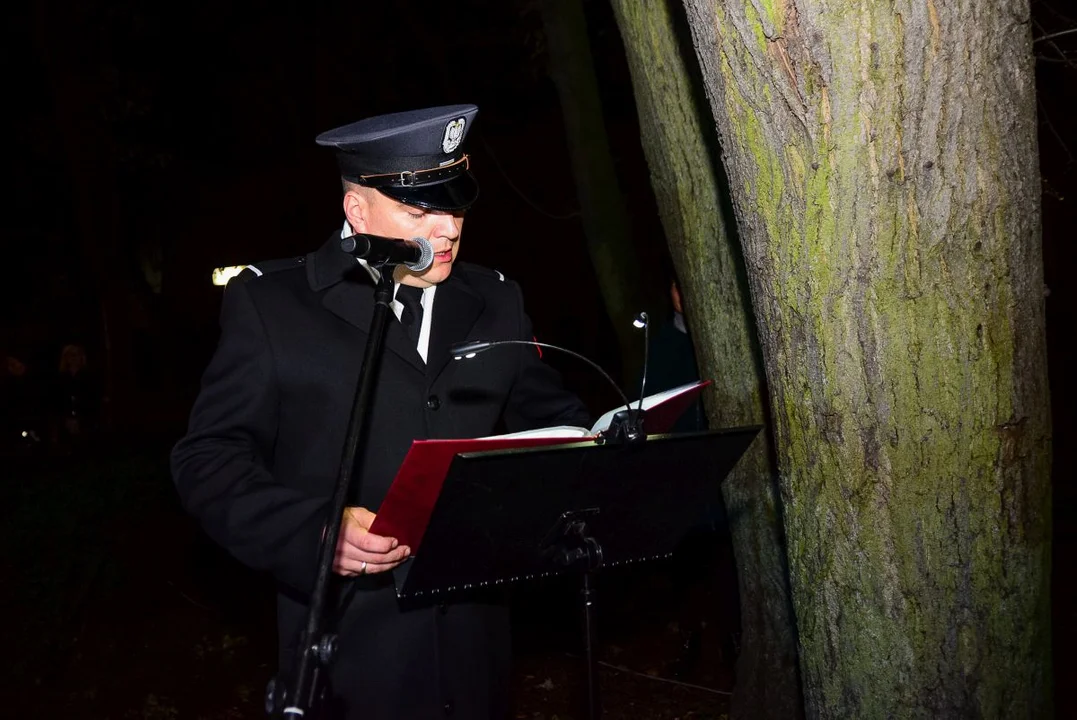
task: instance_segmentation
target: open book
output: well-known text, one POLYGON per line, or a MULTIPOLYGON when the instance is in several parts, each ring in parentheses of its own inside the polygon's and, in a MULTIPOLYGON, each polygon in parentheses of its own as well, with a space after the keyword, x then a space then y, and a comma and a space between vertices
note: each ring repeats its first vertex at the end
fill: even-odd
MULTIPOLYGON (((692 403, 701 390, 708 385, 711 381, 696 381, 643 397, 642 408, 645 412, 643 428, 646 432, 654 434, 668 432, 677 420, 692 403)), ((516 438, 593 438, 608 429, 615 415, 626 408, 620 405, 604 413, 590 429, 574 426, 557 426, 488 437, 482 439, 516 438)), ((633 410, 641 406, 638 400, 634 400, 630 403, 633 410)))
MULTIPOLYGON (((376 518, 369 531, 375 534, 397 538, 401 544, 408 545, 413 553, 417 550, 453 459, 458 454, 545 446, 578 442, 592 442, 599 433, 608 428, 615 414, 626 408, 619 406, 602 415, 590 429, 570 426, 561 426, 481 438, 414 440, 376 514, 376 518)), ((680 416, 711 381, 695 382, 645 397, 642 406, 645 412, 643 428, 649 435, 668 432, 680 416)))

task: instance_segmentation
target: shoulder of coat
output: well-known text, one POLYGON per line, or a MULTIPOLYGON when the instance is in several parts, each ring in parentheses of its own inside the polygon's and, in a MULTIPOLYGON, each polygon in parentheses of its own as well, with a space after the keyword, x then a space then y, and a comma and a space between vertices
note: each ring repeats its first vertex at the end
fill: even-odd
POLYGON ((249 282, 254 279, 282 272, 288 270, 303 268, 306 263, 306 256, 299 256, 295 257, 267 260, 248 265, 236 276, 244 282, 249 282))

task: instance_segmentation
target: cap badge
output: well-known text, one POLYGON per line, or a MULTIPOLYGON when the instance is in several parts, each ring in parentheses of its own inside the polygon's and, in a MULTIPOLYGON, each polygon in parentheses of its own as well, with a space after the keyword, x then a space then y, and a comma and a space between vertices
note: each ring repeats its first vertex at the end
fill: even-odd
POLYGON ((458 148, 461 143, 464 134, 465 120, 464 116, 451 121, 446 125, 442 145, 444 153, 451 153, 458 148))

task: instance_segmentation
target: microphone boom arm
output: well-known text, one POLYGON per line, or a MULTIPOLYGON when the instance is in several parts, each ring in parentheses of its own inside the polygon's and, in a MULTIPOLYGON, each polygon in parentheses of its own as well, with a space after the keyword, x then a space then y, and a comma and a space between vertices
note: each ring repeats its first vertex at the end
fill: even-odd
POLYGON ((495 347, 506 345, 527 345, 559 351, 581 360, 596 370, 614 387, 627 410, 616 413, 608 428, 599 434, 603 441, 616 440, 638 441, 645 438, 642 428, 642 401, 639 409, 634 410, 629 400, 623 391, 601 366, 583 355, 562 347, 536 341, 522 340, 501 340, 497 341, 475 341, 455 344, 450 347, 450 355, 456 360, 470 359, 479 353, 495 347))

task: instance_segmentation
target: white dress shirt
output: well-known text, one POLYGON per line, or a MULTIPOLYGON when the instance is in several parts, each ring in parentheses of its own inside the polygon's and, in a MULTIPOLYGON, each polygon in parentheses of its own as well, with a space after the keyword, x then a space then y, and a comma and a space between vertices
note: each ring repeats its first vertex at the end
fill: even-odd
MULTIPOLYGON (((423 308, 422 321, 417 347, 417 352, 426 363, 429 345, 435 293, 437 289, 437 285, 432 285, 424 288, 420 301, 423 308)), ((394 283, 393 298, 390 307, 399 321, 403 310, 403 305, 395 299, 400 283, 394 283)), ((364 259, 356 258, 357 262, 368 272, 372 279, 377 283, 380 278, 380 271, 367 263, 364 259)), ((342 239, 350 237, 354 232, 346 219, 343 226, 341 234, 342 239)))

